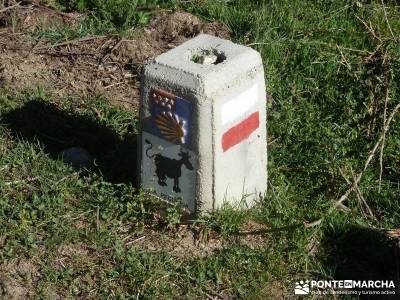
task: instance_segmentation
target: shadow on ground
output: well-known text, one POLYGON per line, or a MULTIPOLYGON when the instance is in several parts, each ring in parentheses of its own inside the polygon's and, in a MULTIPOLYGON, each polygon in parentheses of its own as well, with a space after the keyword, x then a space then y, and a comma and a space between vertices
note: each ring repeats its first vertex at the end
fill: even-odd
POLYGON ((0 122, 6 125, 11 131, 14 136, 18 137, 31 142, 38 140, 52 159, 60 159, 60 152, 71 147, 81 147, 85 149, 94 157, 95 161, 94 171, 100 173, 106 181, 113 183, 136 183, 136 163, 137 147, 136 145, 137 135, 132 133, 122 138, 112 129, 88 116, 79 115, 73 114, 61 109, 54 105, 38 100, 31 100, 21 107, 11 111, 1 117, 0 122))
MULTIPOLYGON (((333 271, 332 279, 339 280, 393 280, 395 285, 395 289, 374 289, 364 288, 355 290, 362 291, 370 290, 379 291, 386 290, 395 291, 396 295, 391 297, 386 295, 366 295, 361 294, 359 299, 399 299, 400 292, 399 271, 399 241, 394 240, 387 237, 380 231, 358 226, 352 226, 338 231, 332 231, 327 234, 321 245, 326 255, 324 261, 328 268, 333 271)), ((353 297, 352 299, 358 299, 353 297)))

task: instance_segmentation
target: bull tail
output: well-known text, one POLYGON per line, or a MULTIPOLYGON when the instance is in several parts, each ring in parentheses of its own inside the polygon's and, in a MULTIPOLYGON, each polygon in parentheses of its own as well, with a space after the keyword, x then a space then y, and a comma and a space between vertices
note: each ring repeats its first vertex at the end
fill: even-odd
POLYGON ((153 148, 153 145, 149 140, 145 139, 145 143, 149 145, 148 146, 146 150, 146 152, 145 152, 147 157, 152 159, 153 157, 154 159, 155 154, 151 155, 149 155, 149 151, 153 148))

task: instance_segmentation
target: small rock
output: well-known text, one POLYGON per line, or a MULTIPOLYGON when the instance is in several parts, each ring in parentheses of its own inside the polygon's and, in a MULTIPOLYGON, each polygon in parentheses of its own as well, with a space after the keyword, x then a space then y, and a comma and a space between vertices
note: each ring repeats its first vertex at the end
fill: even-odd
POLYGON ((64 163, 71 165, 74 169, 81 169, 90 167, 93 161, 93 158, 87 150, 83 148, 79 147, 72 147, 62 151, 60 155, 64 163))
POLYGON ((208 55, 204 55, 200 57, 200 59, 199 63, 204 65, 208 65, 215 64, 218 58, 216 55, 210 54, 208 55))

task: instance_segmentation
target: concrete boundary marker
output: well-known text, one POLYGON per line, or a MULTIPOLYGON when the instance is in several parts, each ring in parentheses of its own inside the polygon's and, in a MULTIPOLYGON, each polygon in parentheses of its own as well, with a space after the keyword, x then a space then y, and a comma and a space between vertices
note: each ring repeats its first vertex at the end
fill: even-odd
POLYGON ((142 82, 141 91, 139 152, 138 157, 141 187, 152 190, 160 197, 170 202, 178 202, 193 213, 204 213, 221 207, 225 201, 234 204, 241 203, 250 206, 265 193, 267 186, 266 97, 263 67, 259 53, 253 49, 211 36, 203 34, 157 57, 146 66, 142 82))

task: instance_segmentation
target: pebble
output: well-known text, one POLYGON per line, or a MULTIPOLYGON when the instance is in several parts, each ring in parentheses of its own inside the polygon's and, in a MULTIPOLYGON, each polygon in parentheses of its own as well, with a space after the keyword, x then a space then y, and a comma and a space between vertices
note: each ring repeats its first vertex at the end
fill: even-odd
POLYGON ((83 148, 79 147, 72 147, 62 151, 60 155, 64 163, 71 165, 74 169, 80 169, 87 168, 91 166, 93 162, 93 158, 87 150, 83 148))

